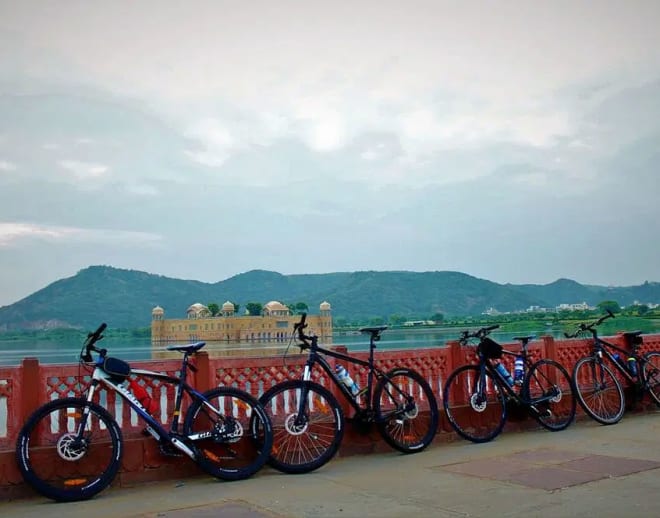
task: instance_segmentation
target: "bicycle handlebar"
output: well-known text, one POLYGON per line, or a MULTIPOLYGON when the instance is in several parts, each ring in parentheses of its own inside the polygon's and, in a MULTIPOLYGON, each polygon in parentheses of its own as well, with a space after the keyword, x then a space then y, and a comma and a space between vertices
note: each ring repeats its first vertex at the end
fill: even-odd
POLYGON ((583 323, 579 324, 578 328, 575 332, 571 334, 564 332, 564 336, 567 338, 574 338, 586 331, 593 333, 597 332, 595 328, 601 324, 606 320, 610 318, 615 318, 615 316, 608 308, 605 315, 594 321, 588 324, 583 323))
POLYGON ((87 363, 94 362, 91 353, 93 351, 99 353, 103 358, 107 353, 107 349, 97 349, 94 344, 103 338, 102 332, 107 328, 107 324, 104 322, 93 332, 88 334, 88 336, 82 347, 80 355, 80 360, 87 363))
POLYGON ((459 341, 464 346, 470 338, 474 338, 483 339, 492 331, 500 327, 499 323, 494 325, 488 326, 481 328, 475 332, 471 333, 467 330, 462 332, 459 341))
POLYGON ((302 343, 298 345, 302 351, 306 349, 311 347, 310 340, 313 341, 318 338, 314 335, 308 335, 304 334, 304 329, 307 327, 306 320, 307 313, 302 313, 300 322, 294 324, 294 334, 297 330, 298 338, 302 343))

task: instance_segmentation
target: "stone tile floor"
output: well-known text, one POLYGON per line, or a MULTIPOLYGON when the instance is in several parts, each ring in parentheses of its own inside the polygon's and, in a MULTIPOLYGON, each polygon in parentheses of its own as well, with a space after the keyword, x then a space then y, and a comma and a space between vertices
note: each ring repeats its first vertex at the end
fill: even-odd
POLYGON ((523 451, 501 456, 440 466, 433 468, 459 474, 513 483, 527 487, 551 491, 602 479, 622 476, 643 471, 660 468, 660 462, 638 459, 601 455, 597 455, 547 448, 523 451))

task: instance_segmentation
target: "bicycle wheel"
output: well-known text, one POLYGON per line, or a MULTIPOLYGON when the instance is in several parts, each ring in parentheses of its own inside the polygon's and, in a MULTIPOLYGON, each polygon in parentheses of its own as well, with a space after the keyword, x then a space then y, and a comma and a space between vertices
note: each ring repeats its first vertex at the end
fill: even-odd
POLYGON ((249 477, 258 471, 267 461, 272 443, 272 431, 270 420, 260 403, 253 397, 244 391, 230 387, 219 387, 203 393, 208 405, 201 399, 196 398, 191 404, 186 414, 184 425, 184 434, 192 439, 200 453, 199 466, 209 474, 223 480, 240 480, 249 477))
POLYGON ((289 380, 276 385, 263 394, 260 400, 271 420, 273 428, 273 443, 269 464, 277 470, 287 473, 305 473, 315 470, 327 463, 336 453, 343 437, 344 429, 344 418, 342 410, 334 396, 325 388, 319 384, 300 380, 289 380), (303 404, 304 415, 298 416, 299 404, 304 391, 306 399, 303 404))
POLYGON ((377 383, 373 398, 373 406, 379 431, 386 442, 394 448, 404 453, 412 453, 421 451, 431 443, 437 431, 438 425, 438 409, 436 399, 431 388, 424 378, 415 371, 405 368, 398 368, 389 372, 377 383))
POLYGON ((576 402, 573 394, 571 378, 563 366, 553 360, 543 359, 533 364, 529 369, 523 384, 523 399, 527 400, 533 408, 531 414, 542 426, 551 431, 559 431, 568 427, 574 419, 576 411, 576 402))
POLYGON ((601 360, 597 360, 592 356, 580 358, 575 365, 573 371, 573 379, 575 394, 580 405, 589 416, 601 424, 608 425, 618 423, 623 416, 625 408, 625 399, 623 390, 618 380, 610 368, 601 360))
POLYGON ((643 370, 644 379, 646 383, 646 387, 650 395, 657 405, 660 406, 660 352, 653 351, 644 355, 643 370))
POLYGON ((464 438, 476 443, 488 442, 497 436, 503 429, 507 415, 505 395, 497 380, 486 371, 481 375, 480 366, 466 365, 455 370, 448 379, 445 385, 443 397, 443 406, 450 424, 457 433, 464 438))
POLYGON ((78 398, 67 398, 46 403, 32 414, 19 432, 16 449, 16 456, 19 468, 26 482, 42 495, 57 501, 73 501, 89 499, 110 485, 120 467, 122 452, 122 439, 121 432, 114 418, 100 405, 78 398))

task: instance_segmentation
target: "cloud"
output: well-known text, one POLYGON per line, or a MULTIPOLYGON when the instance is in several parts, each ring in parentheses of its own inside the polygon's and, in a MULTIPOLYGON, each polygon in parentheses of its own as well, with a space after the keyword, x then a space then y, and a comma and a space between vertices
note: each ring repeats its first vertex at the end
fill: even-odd
POLYGON ((0 248, 6 248, 18 245, 21 241, 30 240, 36 240, 56 242, 79 242, 101 244, 99 243, 121 246, 149 247, 160 243, 162 239, 160 235, 144 232, 126 231, 106 229, 93 229, 76 227, 56 226, 19 222, 0 222, 0 248))
POLYGON ((104 176, 109 170, 109 166, 101 164, 85 162, 74 160, 64 160, 58 162, 61 167, 73 173, 76 178, 83 180, 99 178, 104 176))
POLYGON ((7 172, 16 170, 17 168, 16 164, 13 163, 5 160, 0 160, 0 171, 3 171, 7 172))

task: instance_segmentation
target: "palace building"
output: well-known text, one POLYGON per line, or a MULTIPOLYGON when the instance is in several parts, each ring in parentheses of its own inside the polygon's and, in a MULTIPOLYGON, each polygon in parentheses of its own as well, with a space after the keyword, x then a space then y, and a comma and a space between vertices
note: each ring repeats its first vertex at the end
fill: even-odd
MULTIPOLYGON (((264 305, 260 316, 235 314, 233 302, 227 301, 222 306, 217 315, 213 316, 208 307, 200 303, 193 304, 187 309, 185 318, 165 319, 165 309, 157 305, 152 311, 151 340, 153 346, 200 341, 237 344, 254 344, 255 348, 262 343, 274 344, 288 342, 293 331, 294 324, 300 321, 300 315, 295 314, 285 305, 277 301, 271 301, 264 305)), ((332 344, 332 329, 331 306, 326 300, 319 305, 319 315, 307 315, 305 333, 318 335, 320 343, 332 344)))

